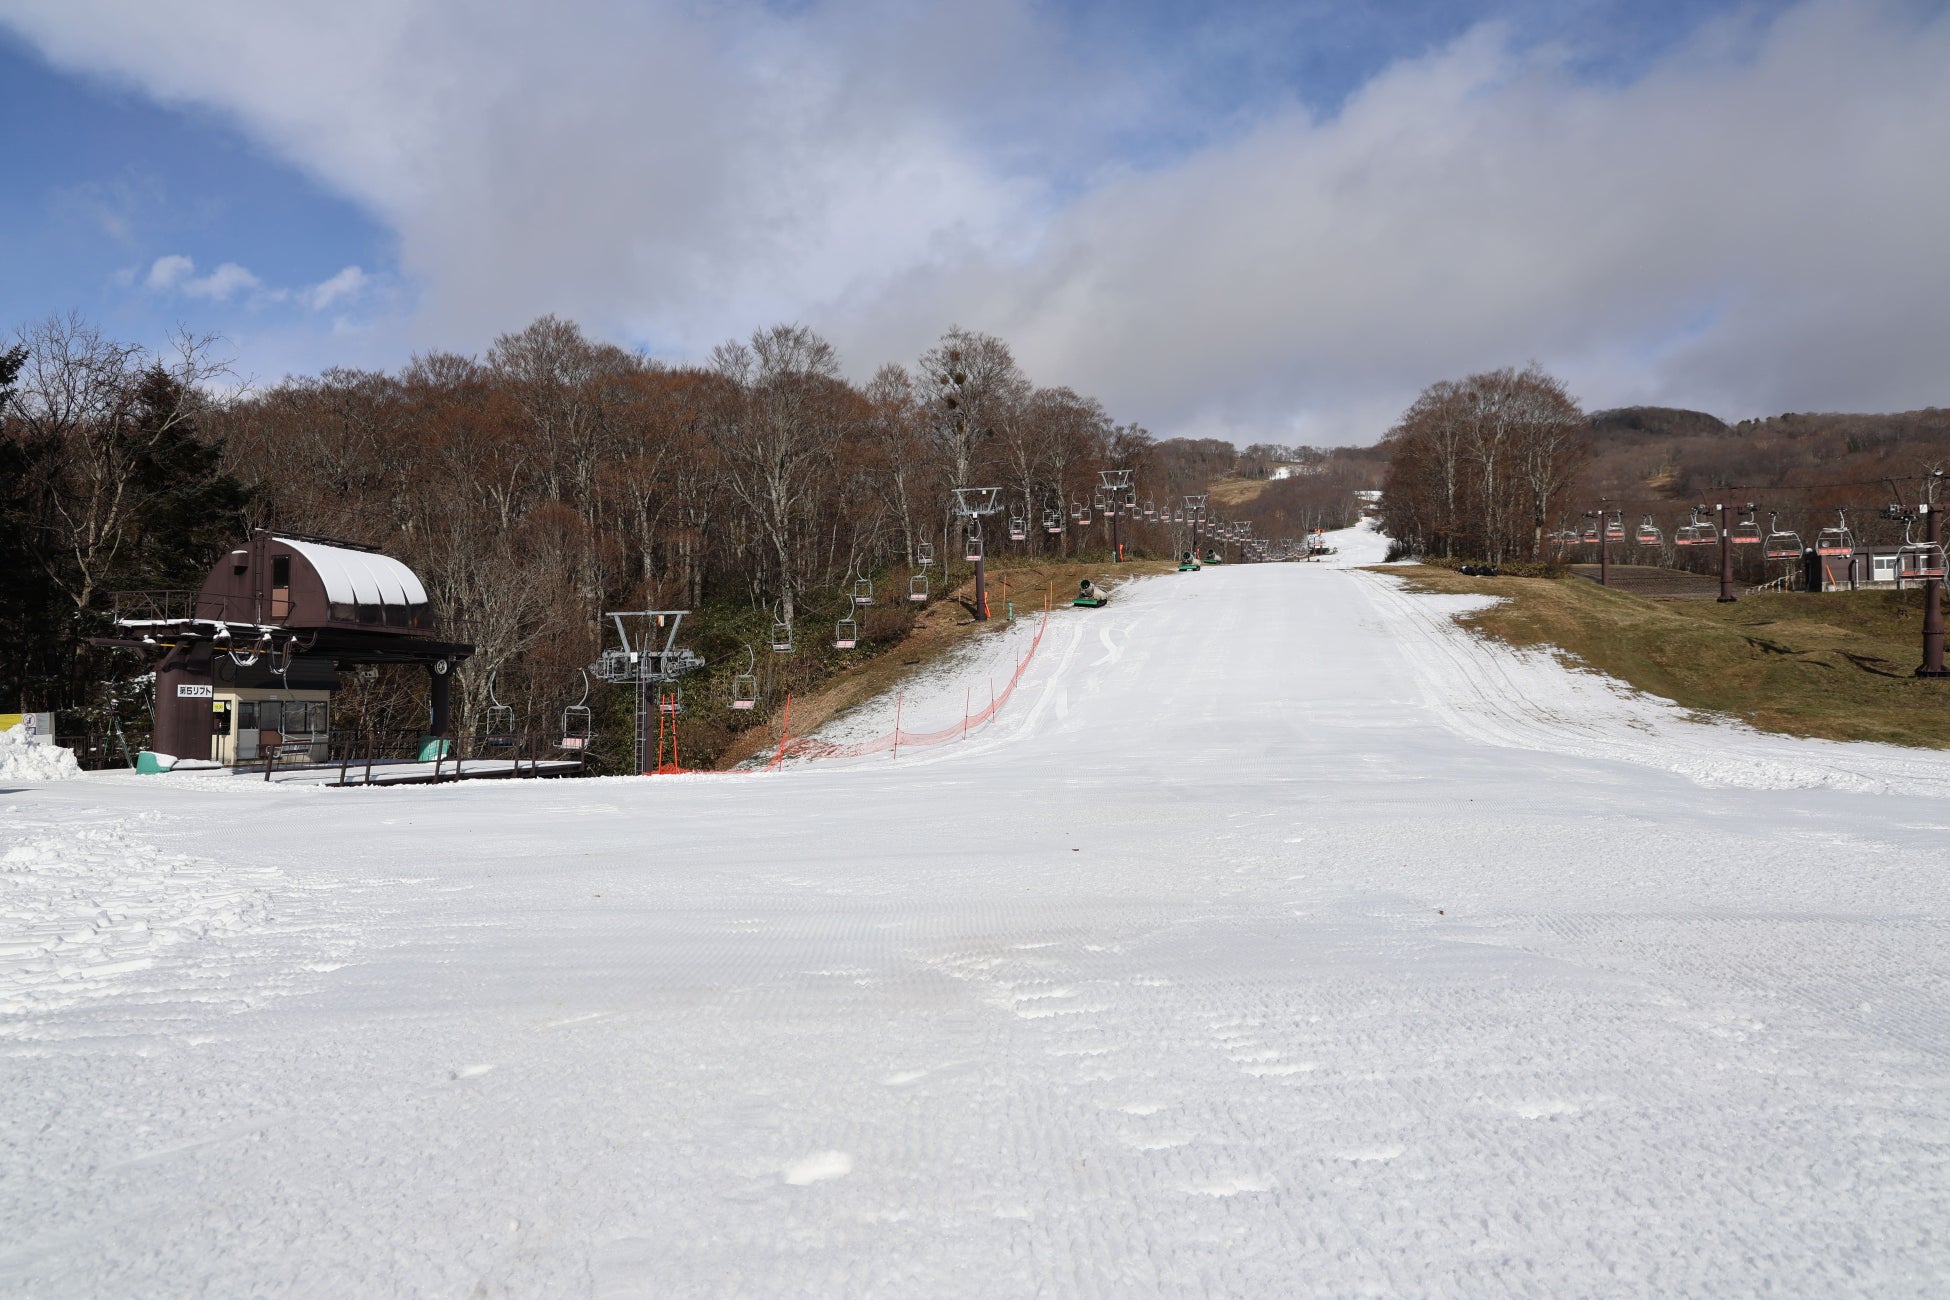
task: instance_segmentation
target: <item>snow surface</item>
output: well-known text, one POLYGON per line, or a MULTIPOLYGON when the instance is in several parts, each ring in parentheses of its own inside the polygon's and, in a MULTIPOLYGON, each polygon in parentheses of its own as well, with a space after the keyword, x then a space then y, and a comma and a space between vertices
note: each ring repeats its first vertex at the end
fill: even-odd
MULTIPOLYGON (((0 805, 0 1089, 0 1294, 121 1296, 1942 1295, 1950 1260, 1950 902, 1946 758, 1877 748, 1786 741, 1687 716, 1592 676, 1454 634, 1445 600, 1351 568, 1382 543, 1357 533, 1330 563, 1215 568, 1135 582, 1104 610, 1058 610, 1022 688, 992 726, 957 745, 763 774, 335 790, 216 778, 102 774, 10 793, 0 805)), ((961 707, 946 681, 908 697, 930 728, 961 707)))

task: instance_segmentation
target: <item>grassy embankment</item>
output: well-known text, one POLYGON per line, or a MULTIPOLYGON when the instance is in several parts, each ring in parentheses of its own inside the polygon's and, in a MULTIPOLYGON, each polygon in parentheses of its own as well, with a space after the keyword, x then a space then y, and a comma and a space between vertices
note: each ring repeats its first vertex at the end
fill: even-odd
MULTIPOLYGON (((931 602, 898 640, 868 646, 792 698, 789 727, 793 735, 807 735, 831 719, 890 690, 973 637, 992 633, 1008 627, 1007 604, 1013 602, 1017 619, 1040 617, 1048 595, 1060 606, 1074 597, 1081 579, 1110 584, 1127 577, 1174 571, 1175 563, 1168 560, 1131 560, 1118 565, 1102 561, 1053 560, 996 565, 988 574, 990 621, 980 625, 973 620, 973 583, 970 579, 945 598, 931 602)), ((770 717, 730 738, 713 765, 722 771, 779 744, 782 701, 774 701, 770 717)))
POLYGON ((1919 662, 1923 605, 1920 591, 1744 594, 1732 605, 1697 599, 1650 599, 1604 588, 1586 580, 1479 579, 1428 566, 1385 569, 1426 591, 1503 595, 1507 601, 1462 619, 1466 625, 1516 646, 1555 646, 1578 663, 1695 710, 1736 716, 1763 730, 1804 736, 1950 748, 1950 680, 1918 679, 1912 673, 1919 662))

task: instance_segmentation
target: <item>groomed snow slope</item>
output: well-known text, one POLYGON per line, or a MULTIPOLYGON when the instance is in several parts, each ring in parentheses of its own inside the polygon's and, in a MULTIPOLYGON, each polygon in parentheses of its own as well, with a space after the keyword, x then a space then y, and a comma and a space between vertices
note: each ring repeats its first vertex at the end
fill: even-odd
MULTIPOLYGON (((207 778, 95 777, 6 794, 0 918, 64 918, 62 934, 0 923, 0 1294, 352 1296, 1935 1295, 1950 1269, 1950 899, 1946 759, 1868 747, 1805 745, 1693 720, 1551 663, 1456 637, 1437 600, 1344 566, 1221 567, 1136 583, 1103 611, 1059 610, 1019 694, 995 725, 958 746, 771 774, 336 791, 207 778)), ((1349 565, 1379 541, 1342 537, 1349 565)))

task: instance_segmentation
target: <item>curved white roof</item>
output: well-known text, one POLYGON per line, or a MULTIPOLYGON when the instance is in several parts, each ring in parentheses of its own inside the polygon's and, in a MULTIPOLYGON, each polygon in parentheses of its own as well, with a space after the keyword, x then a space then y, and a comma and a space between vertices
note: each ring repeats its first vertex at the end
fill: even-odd
POLYGON ((358 551, 283 537, 274 537, 276 541, 303 556, 321 578, 329 602, 358 605, 403 606, 428 604, 428 596, 418 577, 400 561, 378 553, 358 551))

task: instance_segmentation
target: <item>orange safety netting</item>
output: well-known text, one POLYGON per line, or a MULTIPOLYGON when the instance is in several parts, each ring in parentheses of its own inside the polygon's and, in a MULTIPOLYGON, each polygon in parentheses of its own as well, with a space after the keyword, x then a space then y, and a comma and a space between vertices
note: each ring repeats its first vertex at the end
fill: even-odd
POLYGON ((964 719, 946 728, 923 732, 904 730, 900 723, 901 699, 897 697, 895 728, 892 732, 868 741, 842 744, 819 740, 810 736, 793 737, 789 733, 789 711, 787 715, 787 730, 769 767, 776 768, 788 757, 816 759, 853 758, 888 752, 897 756, 900 748, 933 746, 962 739, 975 729, 991 721, 1010 698, 1033 659, 1046 630, 1048 615, 1046 610, 1028 650, 1018 662, 1004 687, 996 693, 990 678, 991 698, 980 710, 973 707, 972 686, 965 697, 964 719))

